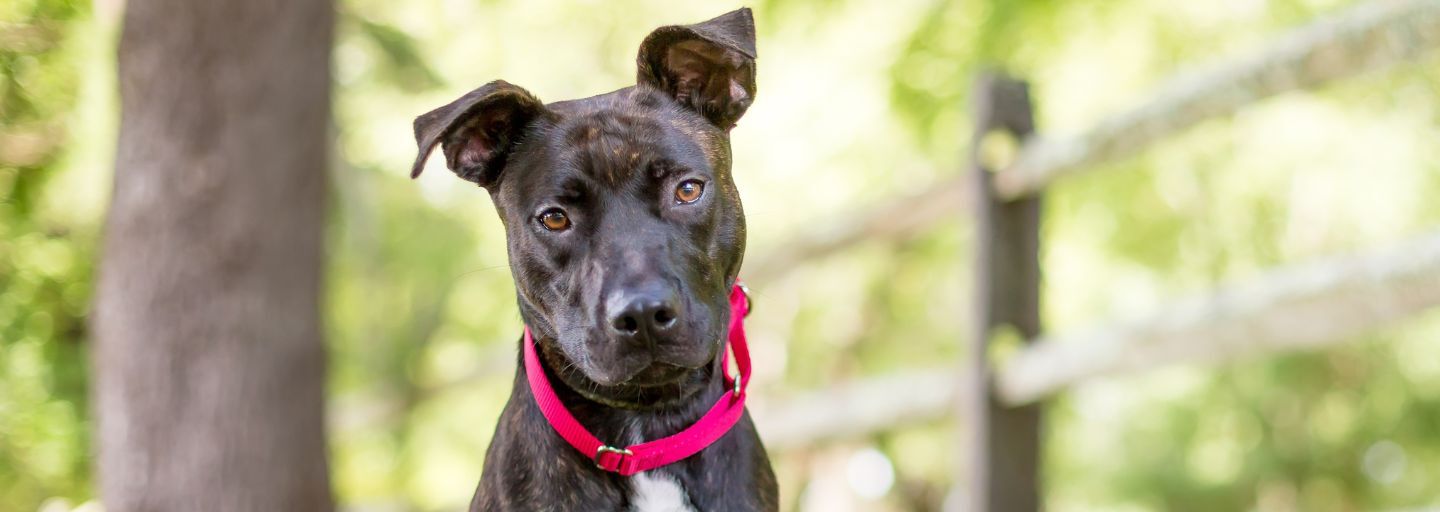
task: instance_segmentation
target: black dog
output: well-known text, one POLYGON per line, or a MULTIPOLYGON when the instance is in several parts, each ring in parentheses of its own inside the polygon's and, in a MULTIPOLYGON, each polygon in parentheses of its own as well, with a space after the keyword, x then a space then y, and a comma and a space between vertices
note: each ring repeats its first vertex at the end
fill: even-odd
MULTIPOLYGON (((431 149, 440 144, 451 171, 487 189, 503 220, 521 315, 534 334, 546 372, 566 408, 599 439, 618 447, 669 436, 695 423, 725 392, 720 357, 730 316, 727 297, 741 265, 745 241, 744 215, 732 178, 729 133, 752 102, 755 91, 755 34, 750 10, 741 9, 700 24, 659 28, 646 37, 639 50, 637 85, 589 98, 545 104, 523 89, 502 81, 491 82, 415 120, 419 153, 411 173, 418 176, 431 149)), ((489 450, 471 510, 681 510, 714 511, 777 510, 777 486, 764 449, 747 414, 719 440, 687 459, 628 477, 608 472, 557 436, 535 402, 522 364, 489 450)))

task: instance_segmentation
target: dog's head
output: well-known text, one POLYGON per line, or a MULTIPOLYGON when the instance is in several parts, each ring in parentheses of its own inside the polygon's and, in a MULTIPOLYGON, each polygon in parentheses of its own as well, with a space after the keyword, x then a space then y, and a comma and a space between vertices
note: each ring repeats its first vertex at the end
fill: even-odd
POLYGON ((450 170, 488 190, 506 227, 510 265, 516 281, 522 315, 553 362, 577 370, 593 383, 606 387, 657 388, 692 378, 716 358, 729 321, 727 294, 739 271, 745 242, 745 228, 740 199, 732 180, 729 132, 748 108, 755 94, 755 51, 753 18, 746 8, 695 25, 662 27, 649 34, 639 48, 637 85, 591 98, 546 104, 518 86, 495 80, 415 120, 414 128, 419 150, 411 175, 417 177, 434 146, 441 146, 450 170))

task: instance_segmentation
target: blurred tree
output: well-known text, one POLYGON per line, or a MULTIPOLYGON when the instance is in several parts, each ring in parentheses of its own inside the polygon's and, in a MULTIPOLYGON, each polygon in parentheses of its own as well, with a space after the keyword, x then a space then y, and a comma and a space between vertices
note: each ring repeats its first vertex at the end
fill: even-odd
POLYGON ((128 3, 119 52, 121 120, 113 198, 108 217, 93 318, 101 491, 107 510, 315 511, 333 509, 327 472, 323 414, 324 351, 321 344, 320 301, 331 50, 335 8, 328 0, 148 0, 128 3))

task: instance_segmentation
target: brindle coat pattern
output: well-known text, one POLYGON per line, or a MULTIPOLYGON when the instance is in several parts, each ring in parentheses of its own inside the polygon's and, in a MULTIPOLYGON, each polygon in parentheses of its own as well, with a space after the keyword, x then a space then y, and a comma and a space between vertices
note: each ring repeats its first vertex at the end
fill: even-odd
MULTIPOLYGON (((742 262, 745 238, 744 214, 731 175, 729 132, 752 103, 755 91, 754 29, 750 11, 744 8, 699 24, 658 28, 640 45, 637 85, 589 98, 545 104, 523 89, 502 81, 491 82, 415 120, 419 152, 411 175, 418 175, 434 146, 441 146, 448 167, 460 177, 487 189, 506 227, 508 251, 522 317, 534 334, 552 385, 574 416, 602 441, 621 447, 672 435, 692 424, 724 394, 719 357, 729 317, 727 296, 742 262), (637 296, 662 298, 678 312, 676 327, 648 336, 616 335, 610 325, 619 302, 637 296), (689 179, 703 182, 704 194, 691 205, 672 200, 676 185, 689 179), (535 220, 545 211, 562 208, 572 227, 559 232, 545 229, 535 220)), ((471 510, 622 510, 631 506, 629 478, 602 471, 555 434, 537 408, 518 357, 514 386, 495 433, 471 510)), ((678 481, 694 510, 777 510, 779 492, 763 446, 747 413, 729 433, 697 455, 650 472, 678 481)))

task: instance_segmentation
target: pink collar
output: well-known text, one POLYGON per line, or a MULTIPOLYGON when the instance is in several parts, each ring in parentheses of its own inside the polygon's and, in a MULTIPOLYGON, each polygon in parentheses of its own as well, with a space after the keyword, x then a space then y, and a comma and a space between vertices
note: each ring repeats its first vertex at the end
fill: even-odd
POLYGON ((723 377, 729 389, 705 415, 693 425, 669 437, 623 448, 617 448, 604 444, 579 423, 558 398, 541 366, 533 338, 527 325, 524 332, 524 354, 526 371, 530 389, 546 420, 562 438, 580 452, 592 457, 599 469, 627 476, 677 462, 699 452, 726 434, 743 415, 746 388, 750 379, 751 368, 743 321, 750 308, 748 295, 742 284, 737 282, 730 294, 731 317, 728 338, 730 350, 734 350, 739 376, 728 375, 728 351, 721 349, 721 369, 726 373, 723 377))

